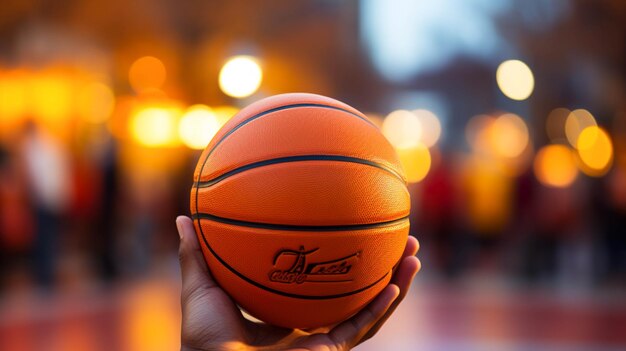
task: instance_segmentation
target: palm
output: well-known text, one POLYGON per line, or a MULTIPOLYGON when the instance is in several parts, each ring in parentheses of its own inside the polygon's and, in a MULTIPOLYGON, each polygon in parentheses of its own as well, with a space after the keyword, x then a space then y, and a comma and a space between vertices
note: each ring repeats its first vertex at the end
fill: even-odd
POLYGON ((347 350, 374 335, 395 309, 407 292, 413 277, 420 267, 419 261, 414 256, 418 249, 418 241, 409 236, 403 256, 390 284, 367 306, 354 316, 332 328, 322 328, 313 330, 289 329, 251 321, 245 318, 232 300, 217 284, 212 278, 204 260, 191 221, 188 217, 178 217, 177 222, 182 240, 180 250, 181 267, 183 278, 182 303, 183 320, 182 325, 182 336, 183 348, 198 350, 245 349, 250 346, 273 350, 290 350, 303 349, 315 351, 320 350, 347 350))

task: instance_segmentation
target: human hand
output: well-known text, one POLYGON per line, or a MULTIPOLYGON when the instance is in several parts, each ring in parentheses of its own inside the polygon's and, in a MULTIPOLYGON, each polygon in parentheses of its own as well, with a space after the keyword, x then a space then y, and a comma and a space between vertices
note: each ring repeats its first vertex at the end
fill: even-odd
POLYGON ((212 278, 203 256, 192 221, 189 217, 179 216, 176 221, 180 239, 179 255, 182 275, 182 319, 181 350, 282 350, 337 351, 348 350, 372 337, 382 326, 407 294, 413 278, 422 265, 415 255, 419 248, 419 242, 413 237, 409 236, 403 255, 391 281, 370 303, 355 315, 334 327, 309 330, 283 328, 255 322, 246 319, 236 305, 212 278))

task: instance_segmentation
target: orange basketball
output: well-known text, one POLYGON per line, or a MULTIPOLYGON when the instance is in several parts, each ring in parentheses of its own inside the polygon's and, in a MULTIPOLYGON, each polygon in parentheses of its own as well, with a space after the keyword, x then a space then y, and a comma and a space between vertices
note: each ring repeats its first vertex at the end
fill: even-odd
POLYGON ((269 97, 244 108, 221 129, 202 153, 194 174, 194 184, 191 194, 191 212, 204 256, 216 281, 242 308, 255 317, 277 326, 307 328, 329 325, 348 318, 370 302, 388 283, 404 249, 409 229, 410 200, 403 171, 394 149, 376 127, 360 111, 333 99, 313 94, 295 93, 269 97))

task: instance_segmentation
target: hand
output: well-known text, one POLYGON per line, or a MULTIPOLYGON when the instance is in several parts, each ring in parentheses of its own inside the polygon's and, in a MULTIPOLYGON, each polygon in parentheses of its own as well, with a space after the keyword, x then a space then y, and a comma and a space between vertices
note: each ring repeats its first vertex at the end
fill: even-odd
POLYGON ((214 281, 205 262, 191 219, 181 215, 176 220, 180 241, 179 254, 182 276, 182 350, 323 350, 348 350, 372 337, 382 326, 406 295, 414 277, 421 267, 420 261, 414 256, 418 252, 419 242, 413 237, 409 237, 399 265, 391 281, 372 302, 351 318, 331 328, 324 328, 313 330, 287 329, 250 321, 244 317, 233 301, 214 281))

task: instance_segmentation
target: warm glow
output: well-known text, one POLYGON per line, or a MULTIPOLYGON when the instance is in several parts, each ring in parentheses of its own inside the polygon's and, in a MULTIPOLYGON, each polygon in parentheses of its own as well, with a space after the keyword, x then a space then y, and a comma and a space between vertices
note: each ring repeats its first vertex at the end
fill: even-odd
POLYGON ((92 123, 103 123, 107 121, 113 110, 115 103, 115 97, 111 89, 106 85, 98 82, 94 82, 84 86, 78 94, 77 99, 77 109, 80 116, 86 121, 92 123))
POLYGON ((392 145, 397 148, 409 148, 419 145, 422 135, 422 126, 420 121, 416 114, 406 110, 397 110, 390 113, 385 119, 382 126, 382 132, 392 145))
POLYGON ((439 120, 436 115, 432 112, 424 109, 420 109, 412 111, 418 118, 422 128, 421 137, 421 141, 426 147, 430 148, 434 146, 440 138, 441 132, 441 125, 439 120))
POLYGON ((510 114, 503 114, 494 121, 489 132, 494 150, 499 156, 510 158, 518 157, 528 145, 529 137, 528 129, 525 123, 518 115, 508 113, 510 114))
POLYGON ((572 184, 577 177, 578 173, 575 157, 572 150, 565 146, 552 144, 544 147, 539 150, 535 158, 534 167, 535 174, 538 180, 544 185, 554 187, 566 187, 572 184))
POLYGON ((157 89, 161 87, 165 81, 166 77, 166 69, 162 61, 157 58, 150 56, 145 56, 136 60, 131 66, 129 72, 129 81, 133 89, 138 93, 148 89, 157 89))
POLYGON ((0 138, 6 133, 14 132, 20 127, 23 121, 27 107, 27 86, 26 84, 27 76, 25 72, 16 71, 0 72, 0 138))
POLYGON ((566 138, 565 129, 566 121, 571 112, 565 108, 554 108, 550 113, 547 118, 546 123, 546 131, 547 135, 551 142, 556 143, 560 142, 564 142, 566 138))
POLYGON ((237 98, 241 98, 249 96, 258 90, 262 80, 262 70, 256 59, 250 56, 236 56, 229 59, 222 68, 219 74, 219 85, 222 91, 227 95, 237 98))
POLYGON ((42 118, 47 124, 54 124, 67 119, 70 115, 72 111, 73 95, 73 91, 71 83, 65 75, 48 73, 35 77, 31 81, 29 103, 31 107, 30 109, 33 115, 38 118, 42 118))
POLYGON ((565 131, 566 137, 571 146, 577 147, 578 139, 583 130, 589 127, 597 126, 596 120, 590 112, 584 109, 578 109, 571 112, 568 116, 565 123, 565 131))
POLYGON ((0 76, 0 114, 3 119, 10 117, 20 117, 25 113, 27 102, 27 90, 26 81, 28 78, 25 72, 15 71, 13 72, 3 72, 0 76))
POLYGON ((577 143, 577 150, 579 158, 582 162, 581 169, 585 174, 592 176, 602 176, 610 169, 613 159, 613 147, 611 139, 606 131, 596 126, 592 126, 584 129, 579 135, 577 143))
POLYGON ((492 126, 495 121, 494 117, 486 115, 478 115, 471 118, 467 123, 465 133, 467 141, 474 151, 485 154, 491 154, 492 143, 489 134, 492 126))
POLYGON ((229 120, 237 113, 239 112, 239 109, 233 106, 223 105, 221 106, 213 107, 212 110, 220 124, 220 128, 222 126, 229 120))
POLYGON ((384 117, 376 113, 367 113, 365 114, 369 121, 371 122, 380 129, 382 128, 384 117))
POLYGON ((428 173, 431 167, 431 156, 428 148, 422 144, 420 144, 410 147, 397 149, 398 154, 405 173, 409 182, 414 183, 422 181, 428 173))
POLYGON ((176 304, 172 302, 172 298, 176 292, 165 283, 150 283, 135 286, 133 290, 125 295, 119 321, 123 343, 119 349, 141 351, 164 351, 180 348, 180 319, 176 304))
POLYGON ((181 112, 178 108, 170 107, 147 107, 139 110, 132 115, 130 122, 130 131, 134 139, 142 145, 150 147, 159 147, 174 146, 178 143, 177 132, 177 121, 181 112))
POLYGON ((469 223, 474 229, 484 233, 497 233, 502 230, 510 218, 512 210, 512 197, 514 190, 514 186, 511 178, 501 172, 500 163, 495 159, 482 157, 477 154, 472 157, 468 158, 462 173, 461 190, 463 190, 463 198, 467 205, 466 211, 469 221, 469 223))
POLYGON ((504 95, 514 100, 525 100, 532 94, 534 87, 534 77, 532 72, 528 66, 524 62, 517 60, 509 60, 501 63, 497 69, 496 76, 497 84, 504 95))
POLYGON ((220 128, 220 124, 216 116, 208 106, 202 105, 194 105, 189 108, 180 121, 178 130, 181 141, 190 148, 195 149, 204 149, 220 128))

